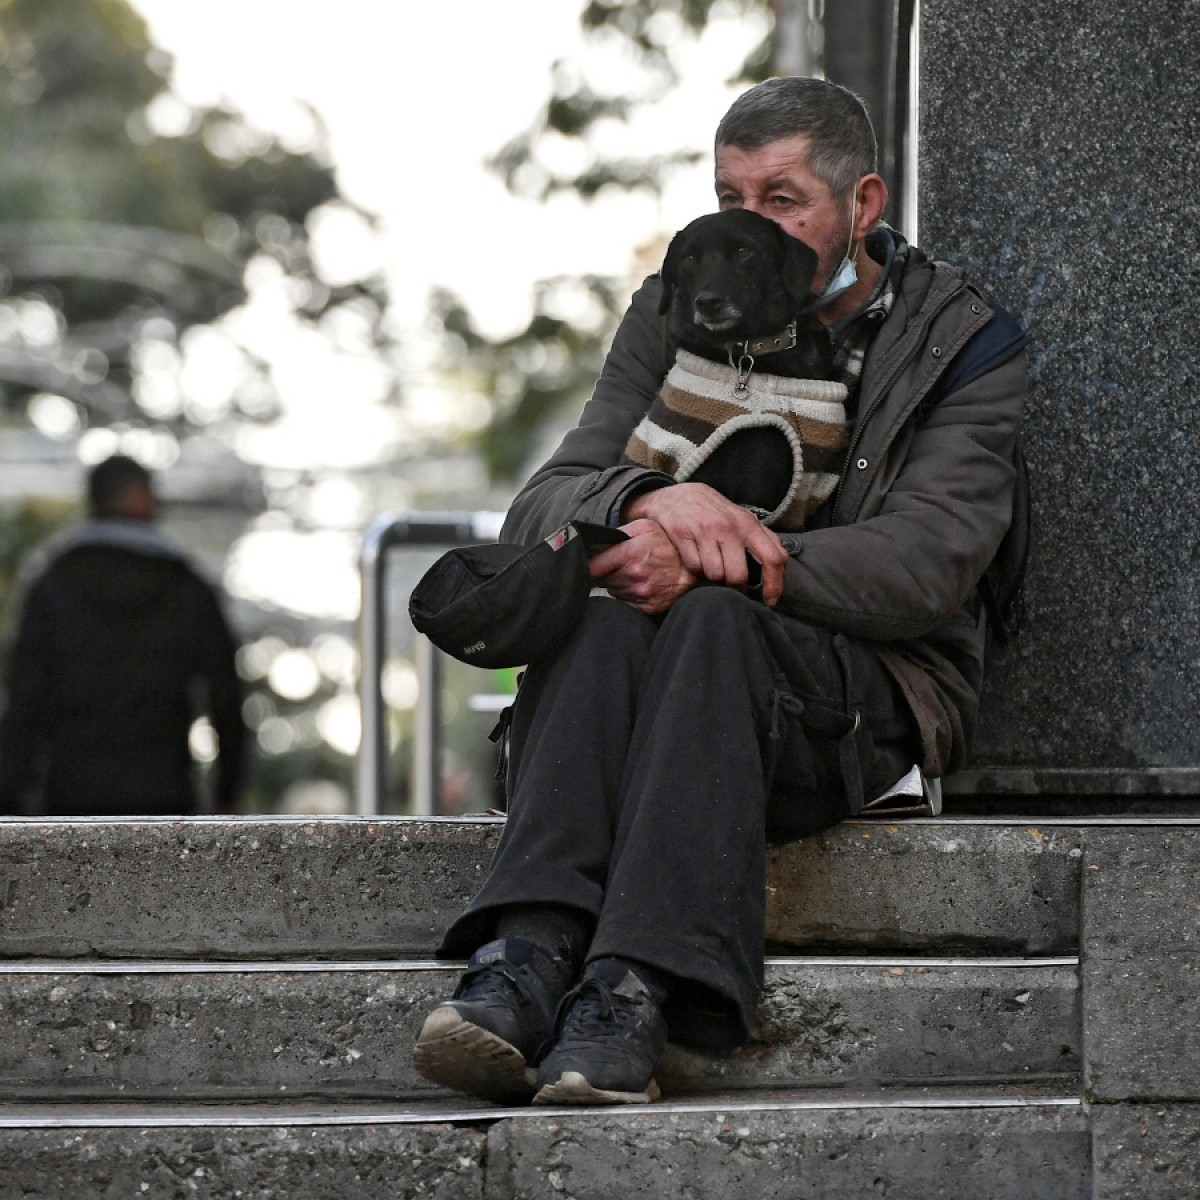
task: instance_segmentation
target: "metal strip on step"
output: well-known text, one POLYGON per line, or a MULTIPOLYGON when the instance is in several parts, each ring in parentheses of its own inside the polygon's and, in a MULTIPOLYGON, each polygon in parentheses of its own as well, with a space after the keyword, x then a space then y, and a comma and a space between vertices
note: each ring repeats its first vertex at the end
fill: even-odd
POLYGON ((1085 828, 1100 827, 1200 827, 1200 817, 1168 816, 1047 816, 1030 814, 1021 816, 976 816, 958 815, 906 818, 901 821, 886 822, 882 820, 865 821, 849 819, 841 824, 859 827, 878 827, 885 825, 956 827, 961 826, 1026 827, 1040 828, 1049 827, 1085 828))
POLYGON ((877 967, 887 969, 929 968, 946 969, 990 968, 1009 969, 1072 968, 1080 966, 1079 955, 1048 957, 975 956, 862 956, 828 956, 775 956, 764 959, 766 966, 788 967, 877 967))
POLYGON ((287 814, 257 814, 241 816, 218 815, 166 816, 148 815, 99 817, 95 816, 40 816, 0 815, 0 825, 22 825, 42 827, 70 826, 87 826, 99 828, 128 825, 171 826, 184 830, 193 826, 222 827, 244 830, 252 827, 341 825, 386 826, 408 825, 491 826, 504 824, 508 818, 502 814, 476 813, 463 816, 364 816, 343 813, 334 815, 328 814, 295 815, 287 814))
POLYGON ((719 1120, 762 1112, 796 1112, 910 1110, 988 1110, 1083 1109, 1083 1100, 1076 1096, 1027 1096, 949 1093, 934 1095, 877 1095, 834 1098, 759 1097, 749 1101, 726 1098, 663 1102, 633 1106, 462 1106, 435 1104, 418 1108, 339 1109, 333 1110, 302 1109, 254 1112, 223 1106, 166 1108, 137 1112, 95 1111, 53 1112, 31 1106, 23 1113, 0 1111, 0 1129, 143 1128, 258 1128, 477 1123, 526 1118, 579 1119, 594 1117, 711 1114, 719 1120))
MULTIPOLYGON (((207 961, 156 959, 146 960, 4 959, 0 961, 0 975, 52 975, 75 976, 102 975, 376 973, 458 972, 465 968, 465 961, 416 960, 343 961, 318 961, 233 960, 207 961)), ((764 961, 767 968, 823 968, 858 967, 890 970, 927 969, 1015 969, 1078 968, 1079 956, 1037 957, 981 957, 861 956, 768 956, 764 961)))
POLYGON ((0 975, 40 974, 45 975, 252 974, 349 973, 393 973, 461 970, 466 964, 428 960, 330 961, 314 960, 292 961, 260 960, 235 960, 207 961, 160 959, 148 960, 87 960, 61 959, 13 960, 0 960, 0 975))
MULTIPOLYGON (((464 816, 433 816, 415 817, 399 816, 365 817, 345 814, 334 816, 255 815, 242 818, 225 816, 171 817, 140 816, 99 818, 95 817, 0 816, 0 827, 21 825, 43 828, 63 827, 172 826, 184 831, 194 827, 216 827, 244 831, 253 827, 352 825, 381 826, 428 825, 472 827, 504 825, 506 817, 481 813, 464 816)), ((878 828, 884 825, 917 826, 989 825, 999 827, 1026 826, 1105 827, 1115 826, 1188 827, 1200 825, 1200 816, 1146 815, 1098 815, 1054 816, 1050 815, 984 816, 944 814, 937 817, 907 817, 889 821, 882 819, 848 819, 839 824, 865 828, 878 828)))

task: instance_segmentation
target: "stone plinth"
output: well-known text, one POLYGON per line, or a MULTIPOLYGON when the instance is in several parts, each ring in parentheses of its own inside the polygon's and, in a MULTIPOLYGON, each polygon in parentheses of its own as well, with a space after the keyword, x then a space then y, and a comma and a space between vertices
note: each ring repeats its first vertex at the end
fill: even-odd
POLYGON ((1193 768, 1200 763, 1200 426, 1200 362, 1192 317, 1200 284, 1198 218, 1200 75, 1200 4, 1195 0, 1098 0, 1057 5, 1029 0, 924 0, 920 20, 920 244, 938 256, 969 264, 977 281, 1020 319, 1031 334, 1032 390, 1025 443, 1033 474, 1036 540, 1027 587, 1028 621, 1018 641, 994 665, 975 759, 986 764, 1072 768, 1193 768))

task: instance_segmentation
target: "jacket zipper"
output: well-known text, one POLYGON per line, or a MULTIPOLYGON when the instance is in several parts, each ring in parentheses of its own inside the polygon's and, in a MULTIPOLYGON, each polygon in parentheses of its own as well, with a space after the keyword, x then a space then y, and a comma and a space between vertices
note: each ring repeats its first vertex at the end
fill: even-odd
MULTIPOLYGON (((835 492, 830 510, 831 517, 836 513, 857 447, 870 420, 889 393, 897 378, 916 356, 926 339, 929 330, 943 310, 962 292, 967 290, 966 285, 961 283, 954 290, 948 293, 928 317, 919 335, 914 341, 914 347, 911 353, 903 358, 886 380, 886 384, 877 391, 876 397, 868 410, 856 423, 856 428, 851 440, 835 492)), ((949 367, 947 362, 942 368, 942 373, 949 367)), ((931 382, 930 387, 935 383, 940 374, 931 382)))

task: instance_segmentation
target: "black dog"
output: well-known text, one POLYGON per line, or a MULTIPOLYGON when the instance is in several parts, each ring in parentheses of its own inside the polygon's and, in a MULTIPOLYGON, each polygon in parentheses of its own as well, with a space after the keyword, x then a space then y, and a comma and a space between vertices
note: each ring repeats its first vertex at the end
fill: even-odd
MULTIPOLYGON (((756 373, 795 380, 832 380, 832 348, 827 332, 806 310, 815 300, 810 290, 818 265, 818 253, 768 219, 746 210, 730 210, 700 217, 673 236, 663 264, 660 311, 667 316, 667 338, 682 351, 723 366, 730 400, 750 398, 756 373)), ((705 483, 769 521, 782 516, 780 504, 787 500, 793 528, 799 512, 806 516, 823 496, 805 500, 814 485, 800 474, 819 472, 844 443, 844 415, 835 401, 784 401, 773 411, 768 403, 730 419, 727 405, 713 404, 722 385, 707 368, 698 384, 695 373, 679 374, 679 358, 675 370, 626 449, 626 458, 688 480, 705 483), (687 380, 704 394, 697 397, 687 390, 687 380), (813 408, 825 416, 809 417, 813 408)), ((821 396, 845 396, 839 384, 814 389, 821 396)))
POLYGON ((691 222, 671 239, 661 271, 663 289, 658 311, 668 315, 668 335, 680 347, 712 361, 727 362, 749 342, 785 334, 794 321, 797 327, 789 348, 763 347, 758 354, 771 353, 770 362, 762 367, 774 374, 795 378, 829 379, 833 373, 829 335, 814 317, 799 315, 815 299, 810 290, 818 265, 818 253, 773 222, 749 210, 733 209, 703 216, 691 222))

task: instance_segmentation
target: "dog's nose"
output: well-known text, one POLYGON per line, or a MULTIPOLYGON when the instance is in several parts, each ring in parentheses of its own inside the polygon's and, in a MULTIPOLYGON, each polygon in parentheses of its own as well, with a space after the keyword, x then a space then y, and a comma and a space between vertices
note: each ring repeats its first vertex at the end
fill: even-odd
POLYGON ((725 306, 724 297, 718 293, 710 291, 701 291, 694 296, 694 305, 697 312, 700 316, 710 317, 719 315, 725 306))

